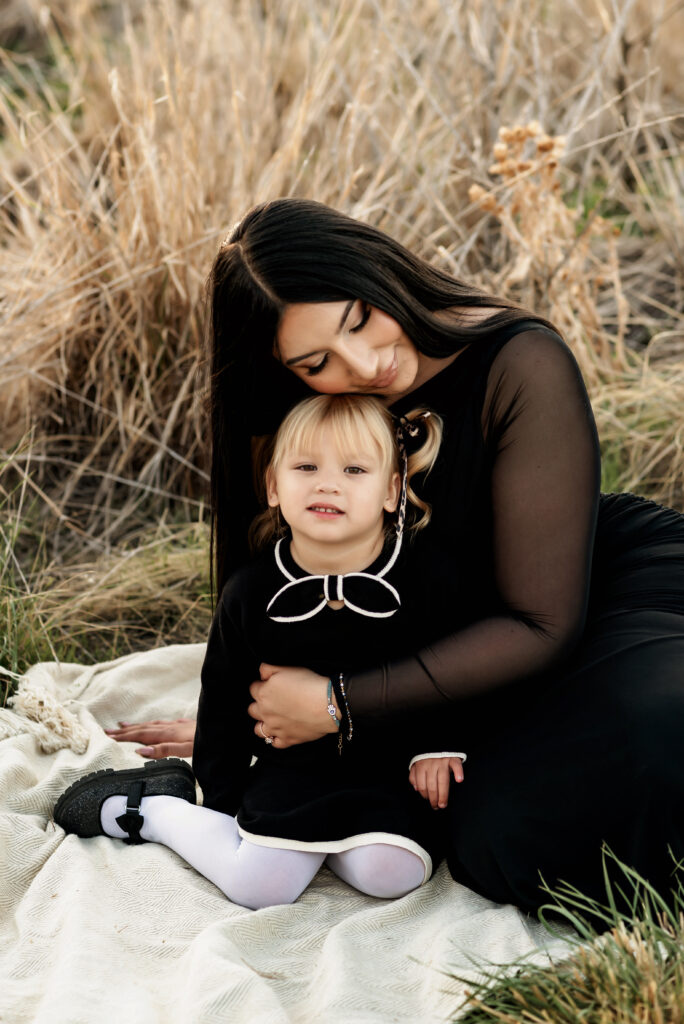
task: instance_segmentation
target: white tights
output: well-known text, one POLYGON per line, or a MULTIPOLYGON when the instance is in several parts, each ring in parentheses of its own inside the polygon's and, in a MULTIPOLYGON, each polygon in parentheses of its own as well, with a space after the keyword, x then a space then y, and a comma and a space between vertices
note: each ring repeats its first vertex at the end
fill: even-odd
MULTIPOLYGON (((375 844, 354 848, 338 854, 317 853, 260 846, 241 839, 234 817, 174 797, 161 795, 142 798, 140 812, 145 819, 140 834, 143 839, 167 846, 218 887, 232 902, 253 909, 294 902, 313 878, 324 860, 339 877, 360 891, 376 897, 397 898, 417 888, 423 882, 424 868, 421 858, 407 850, 387 844, 375 844)), ((126 800, 125 796, 112 796, 103 803, 100 821, 106 834, 115 838, 126 838, 126 834, 116 823, 116 818, 125 812, 126 800)))

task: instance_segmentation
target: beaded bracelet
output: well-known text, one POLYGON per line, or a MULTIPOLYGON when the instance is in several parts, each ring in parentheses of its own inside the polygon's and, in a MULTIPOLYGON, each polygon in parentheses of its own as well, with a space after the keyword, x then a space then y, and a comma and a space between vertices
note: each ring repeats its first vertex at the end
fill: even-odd
POLYGON ((328 679, 327 698, 327 711, 334 721, 338 730, 340 729, 341 724, 341 720, 337 718, 336 709, 332 700, 333 688, 332 680, 328 679))
POLYGON ((342 715, 342 721, 346 723, 346 736, 341 728, 338 740, 338 750, 341 755, 344 740, 350 742, 353 735, 353 725, 345 689, 344 679, 344 675, 341 671, 332 683, 337 701, 342 715))

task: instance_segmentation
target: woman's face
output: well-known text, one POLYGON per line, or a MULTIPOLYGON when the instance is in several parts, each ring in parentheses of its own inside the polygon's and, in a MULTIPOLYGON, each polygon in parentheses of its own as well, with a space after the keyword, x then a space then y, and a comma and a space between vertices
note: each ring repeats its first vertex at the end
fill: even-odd
POLYGON ((417 377, 419 366, 419 352, 393 318, 359 300, 337 302, 292 304, 285 309, 277 334, 277 345, 280 360, 315 391, 328 394, 354 392, 397 397, 410 389, 417 377))

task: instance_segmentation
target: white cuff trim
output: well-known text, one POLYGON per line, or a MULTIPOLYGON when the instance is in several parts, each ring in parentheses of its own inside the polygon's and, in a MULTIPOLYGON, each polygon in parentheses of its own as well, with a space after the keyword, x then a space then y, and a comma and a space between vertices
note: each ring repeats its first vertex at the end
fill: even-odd
POLYGON ((468 756, 462 752, 432 752, 417 755, 412 758, 409 765, 409 770, 418 761, 430 758, 446 758, 459 757, 464 763, 468 756))

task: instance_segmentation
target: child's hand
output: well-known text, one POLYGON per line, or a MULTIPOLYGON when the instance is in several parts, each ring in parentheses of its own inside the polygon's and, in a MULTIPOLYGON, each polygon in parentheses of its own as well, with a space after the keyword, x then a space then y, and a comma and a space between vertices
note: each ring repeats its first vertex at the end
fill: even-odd
POLYGON ((409 773, 409 781, 416 791, 429 801, 433 809, 443 808, 447 807, 451 774, 456 782, 462 782, 464 777, 462 762, 460 757, 437 757, 435 758, 426 758, 416 761, 412 766, 409 773))

